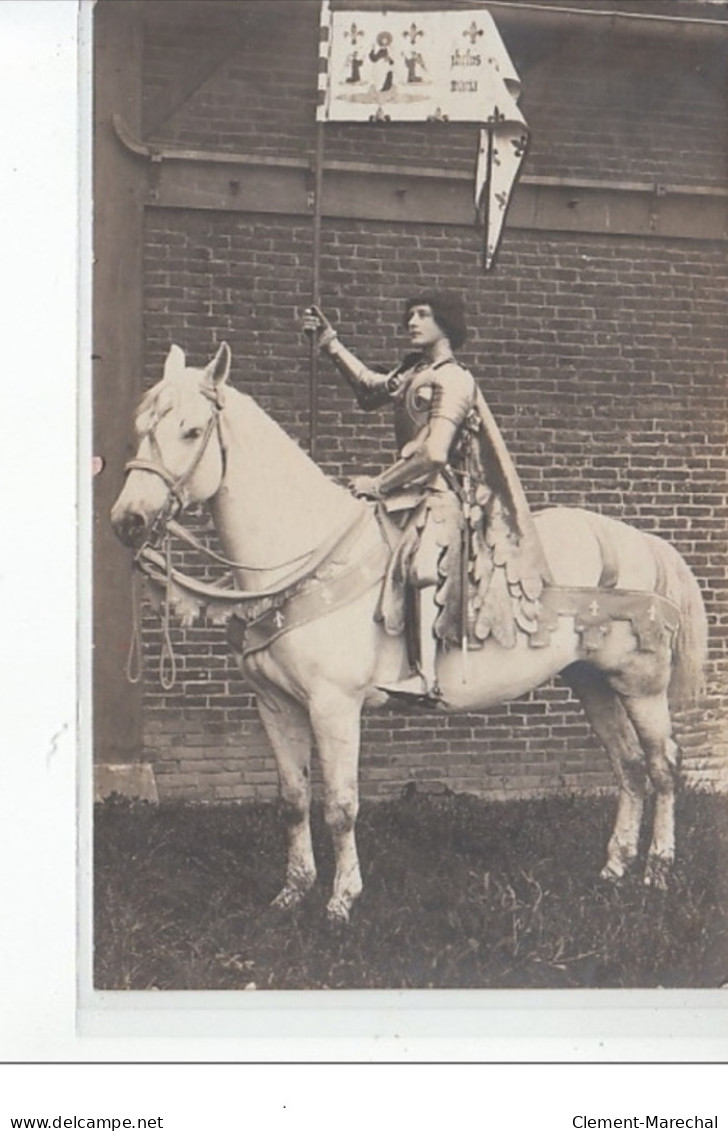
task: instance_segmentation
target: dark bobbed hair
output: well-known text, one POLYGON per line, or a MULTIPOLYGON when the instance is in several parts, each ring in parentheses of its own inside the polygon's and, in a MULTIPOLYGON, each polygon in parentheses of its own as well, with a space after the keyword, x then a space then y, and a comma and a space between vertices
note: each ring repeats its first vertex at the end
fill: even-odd
POLYGON ((432 290, 423 292, 408 300, 405 305, 403 319, 403 324, 406 329, 410 312, 415 306, 428 305, 432 310, 434 319, 446 335, 453 349, 458 349, 466 340, 468 331, 465 319, 464 303, 461 297, 453 292, 432 290))

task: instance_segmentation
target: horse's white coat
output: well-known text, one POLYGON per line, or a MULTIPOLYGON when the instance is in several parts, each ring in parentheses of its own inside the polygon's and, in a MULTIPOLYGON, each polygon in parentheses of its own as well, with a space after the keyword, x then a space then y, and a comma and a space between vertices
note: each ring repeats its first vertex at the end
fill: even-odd
MULTIPOLYGON (((521 696, 560 673, 581 700, 593 728, 611 756, 620 787, 617 816, 602 876, 620 878, 636 856, 647 776, 658 796, 645 880, 661 884, 674 855, 674 781, 677 758, 667 697, 671 680, 687 693, 698 691, 705 649, 705 615, 695 580, 677 554, 664 543, 617 522, 577 510, 551 509, 535 518, 556 585, 595 586, 603 564, 593 524, 599 522, 618 554, 619 587, 655 592, 659 560, 669 596, 682 610, 683 621, 674 652, 667 637, 656 652, 640 652, 628 622, 615 622, 601 646, 586 657, 572 617, 561 617, 547 647, 532 648, 523 634, 511 650, 490 641, 464 659, 457 651, 446 652, 439 661, 439 680, 449 711, 476 711, 521 696)), ((373 618, 378 595, 374 588, 346 606, 282 636, 265 649, 239 662, 257 693, 260 716, 276 756, 282 796, 290 818, 287 876, 275 904, 285 908, 299 901, 316 879, 309 819, 311 738, 315 738, 322 767, 326 819, 334 842, 336 871, 328 914, 344 922, 362 886, 355 841, 361 710, 388 701, 376 686, 404 675, 407 663, 401 640, 387 636, 373 618)), ((143 400, 137 423, 142 458, 153 459, 155 444, 168 471, 181 476, 195 456, 195 444, 214 409, 200 389, 214 390, 220 409, 218 441, 212 441, 185 487, 189 501, 209 500, 226 557, 255 568, 238 570, 238 584, 249 589, 269 587, 290 572, 290 561, 321 544, 366 505, 330 480, 251 399, 226 386, 231 356, 224 344, 205 370, 186 368, 182 351, 172 346, 162 382, 143 400)), ((132 469, 112 513, 112 521, 126 541, 137 541, 167 502, 167 486, 159 476, 132 469)), ((373 513, 360 542, 361 554, 382 536, 373 513)))
MULTIPOLYGON (((212 504, 212 512, 217 530, 230 558, 259 568, 287 562, 321 544, 331 531, 348 523, 361 504, 326 477, 323 473, 250 398, 231 390, 226 392, 226 405, 221 420, 222 441, 225 447, 227 465, 225 479, 212 504)), ((242 575, 239 579, 244 588, 261 588, 275 584, 279 570, 273 569, 263 574, 242 575)), ((284 564, 281 575, 291 571, 284 564)))

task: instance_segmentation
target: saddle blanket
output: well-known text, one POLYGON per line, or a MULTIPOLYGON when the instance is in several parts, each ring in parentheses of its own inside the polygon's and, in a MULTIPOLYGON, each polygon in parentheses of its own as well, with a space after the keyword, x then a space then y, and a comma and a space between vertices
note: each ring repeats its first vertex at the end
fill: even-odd
POLYGON ((680 622, 680 610, 671 600, 659 594, 614 588, 568 587, 546 586, 541 596, 541 608, 538 620, 538 630, 528 638, 532 647, 541 647, 547 645, 560 615, 573 616, 576 630, 582 638, 582 644, 588 652, 598 649, 604 641, 614 621, 629 621, 641 651, 654 652, 677 632, 680 622))

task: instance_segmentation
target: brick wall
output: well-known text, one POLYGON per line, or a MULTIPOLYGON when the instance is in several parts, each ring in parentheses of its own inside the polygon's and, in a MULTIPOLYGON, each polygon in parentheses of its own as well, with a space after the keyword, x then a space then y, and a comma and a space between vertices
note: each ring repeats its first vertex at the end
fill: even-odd
MULTIPOLYGON (((620 518, 672 540, 696 572, 706 598, 711 626, 710 693, 702 709, 680 720, 689 768, 711 782, 726 771, 728 748, 722 728, 728 704, 728 504, 726 486, 728 334, 725 317, 728 245, 712 242, 508 230, 495 273, 481 273, 479 238, 471 227, 326 220, 322 237, 322 300, 346 342, 370 364, 391 363, 403 350, 399 321, 402 299, 423 285, 454 287, 466 293, 472 335, 460 356, 477 376, 513 453, 532 507, 578 504, 620 518)), ((311 290, 311 221, 298 217, 148 207, 145 219, 146 380, 156 381, 170 340, 183 345, 193 363, 204 363, 222 338, 233 347, 233 380, 304 445, 308 434, 308 352, 297 325, 311 290)), ((675 81, 674 43, 654 43, 647 54, 625 39, 617 50, 599 36, 568 36, 558 51, 541 53, 523 32, 513 51, 528 93, 523 105, 534 134, 527 174, 656 179, 705 185, 724 184, 728 152, 724 130, 725 94, 711 51, 694 43, 681 50, 680 81, 675 81)), ((446 781, 450 787, 492 796, 611 785, 611 770, 567 691, 555 684, 487 714, 446 718, 383 712, 364 721, 362 785, 365 796, 392 794, 408 781, 446 781)), ((248 690, 230 660, 222 628, 172 629, 180 676, 174 690, 164 694, 152 676, 160 639, 146 614, 145 753, 155 764, 161 797, 247 798, 273 796, 276 774, 248 690)), ((160 130, 161 137, 201 147, 280 156, 306 154, 311 147, 316 36, 315 6, 301 3, 285 23, 249 22, 240 47, 160 130)), ((334 373, 323 364, 318 422, 320 463, 335 478, 382 468, 395 455, 387 414, 361 414, 334 373)), ((326 131, 328 155, 472 168, 476 135, 472 128, 340 127, 326 131)), ((172 19, 147 31, 145 83, 150 107, 162 82, 191 48, 189 37, 172 19)), ((206 30, 212 47, 226 31, 210 22, 206 30)))

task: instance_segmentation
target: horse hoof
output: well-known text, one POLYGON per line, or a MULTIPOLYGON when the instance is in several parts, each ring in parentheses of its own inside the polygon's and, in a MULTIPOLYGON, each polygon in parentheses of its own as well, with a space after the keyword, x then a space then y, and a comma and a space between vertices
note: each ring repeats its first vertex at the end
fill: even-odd
POLYGON ((607 860, 604 867, 600 873, 600 878, 612 882, 622 881, 634 865, 636 860, 636 853, 618 844, 608 848, 607 860))
POLYGON ((296 887, 286 885, 279 893, 271 903, 272 908, 283 911, 288 911, 296 907, 303 901, 308 889, 304 890, 296 887))
POLYGON ((661 858, 653 858, 648 861, 645 872, 644 879, 644 885, 658 891, 667 891, 669 878, 671 867, 671 862, 661 858))
POLYGON ((349 927, 350 921, 350 911, 345 901, 340 898, 335 898, 330 901, 327 907, 327 919, 329 926, 336 929, 349 927))
POLYGON ((600 879, 608 882, 615 883, 624 878, 625 872, 624 865, 610 862, 603 867, 599 874, 600 879))

